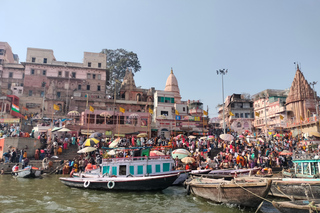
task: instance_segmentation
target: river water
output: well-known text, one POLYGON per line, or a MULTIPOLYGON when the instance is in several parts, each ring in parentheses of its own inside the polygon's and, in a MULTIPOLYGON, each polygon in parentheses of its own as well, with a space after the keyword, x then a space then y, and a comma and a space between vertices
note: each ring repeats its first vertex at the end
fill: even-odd
MULTIPOLYGON (((233 206, 217 204, 192 195, 187 195, 184 187, 170 187, 162 191, 154 192, 110 192, 70 188, 60 183, 58 175, 45 176, 41 179, 30 179, 14 178, 10 175, 0 175, 0 212, 20 213, 21 212, 77 212, 81 213, 94 212, 105 212, 112 213, 117 212, 121 213, 134 212, 146 212, 163 213, 161 212, 176 213, 200 212, 209 213, 244 213, 255 212, 255 209, 245 209, 233 206)), ((264 204, 262 208, 262 213, 269 213, 278 212, 269 204, 264 204)))

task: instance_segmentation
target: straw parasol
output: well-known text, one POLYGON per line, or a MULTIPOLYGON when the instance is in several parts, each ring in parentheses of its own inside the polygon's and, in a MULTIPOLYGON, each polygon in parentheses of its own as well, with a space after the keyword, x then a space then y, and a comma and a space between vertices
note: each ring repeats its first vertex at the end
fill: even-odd
POLYGON ((191 157, 185 157, 181 159, 181 163, 182 162, 186 164, 191 164, 195 162, 195 159, 191 157))

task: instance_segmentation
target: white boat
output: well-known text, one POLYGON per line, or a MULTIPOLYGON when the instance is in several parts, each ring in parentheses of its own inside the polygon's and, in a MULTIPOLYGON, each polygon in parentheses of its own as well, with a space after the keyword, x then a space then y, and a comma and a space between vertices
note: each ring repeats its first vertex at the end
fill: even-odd
POLYGON ((36 178, 40 177, 43 172, 38 168, 29 166, 22 169, 17 170, 19 171, 14 171, 13 170, 12 175, 19 178, 36 178))

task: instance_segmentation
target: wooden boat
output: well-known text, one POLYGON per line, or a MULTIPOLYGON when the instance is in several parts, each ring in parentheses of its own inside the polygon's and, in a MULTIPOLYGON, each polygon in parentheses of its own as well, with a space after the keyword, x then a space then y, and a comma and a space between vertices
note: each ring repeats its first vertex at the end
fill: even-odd
POLYGON ((320 199, 320 179, 313 179, 293 178, 284 178, 277 180, 273 180, 272 186, 269 194, 273 196, 287 198, 292 198, 296 199, 305 200, 307 195, 310 199, 320 199))
POLYGON ((213 170, 210 172, 209 173, 212 179, 213 178, 217 178, 215 179, 223 178, 227 180, 233 179, 235 177, 251 176, 256 174, 259 170, 259 168, 254 168, 252 169, 227 169, 213 170))
POLYGON ((311 179, 320 177, 320 172, 319 174, 320 168, 320 160, 318 155, 314 154, 293 154, 292 159, 293 164, 293 168, 288 170, 283 170, 282 173, 284 177, 297 178, 311 178, 311 179))
POLYGON ((298 213, 313 213, 320 212, 320 200, 310 200, 312 201, 304 200, 297 200, 295 201, 291 201, 277 202, 273 201, 272 203, 274 207, 280 211, 282 213, 293 213, 291 212, 298 213))
POLYGON ((29 166, 22 169, 17 170, 19 171, 13 171, 12 174, 14 177, 23 178, 39 178, 43 172, 43 171, 36 167, 33 167, 29 166))
POLYGON ((262 198, 266 197, 270 189, 272 181, 270 180, 266 181, 261 179, 250 179, 248 182, 246 179, 234 180, 229 181, 221 179, 201 178, 195 178, 186 180, 186 184, 187 190, 196 195, 203 198, 219 203, 224 203, 235 204, 239 206, 256 207, 262 202, 262 198))
POLYGON ((179 176, 176 180, 177 181, 174 181, 173 185, 182 185, 187 179, 189 175, 196 175, 194 174, 200 175, 207 174, 211 171, 213 170, 209 169, 203 169, 201 170, 191 170, 183 172, 181 172, 179 176))
POLYGON ((82 188, 102 190, 110 190, 133 191, 142 191, 161 190, 165 189, 170 186, 171 186, 173 182, 177 179, 178 173, 172 174, 141 177, 130 176, 126 177, 112 177, 107 176, 103 177, 87 178, 74 177, 70 178, 60 178, 60 181, 64 184, 70 187, 82 188))

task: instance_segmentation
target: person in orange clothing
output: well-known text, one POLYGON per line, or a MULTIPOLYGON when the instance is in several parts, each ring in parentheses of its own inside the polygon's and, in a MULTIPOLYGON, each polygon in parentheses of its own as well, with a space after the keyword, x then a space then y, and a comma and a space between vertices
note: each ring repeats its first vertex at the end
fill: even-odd
POLYGON ((190 170, 190 165, 188 163, 185 167, 185 170, 190 170))

